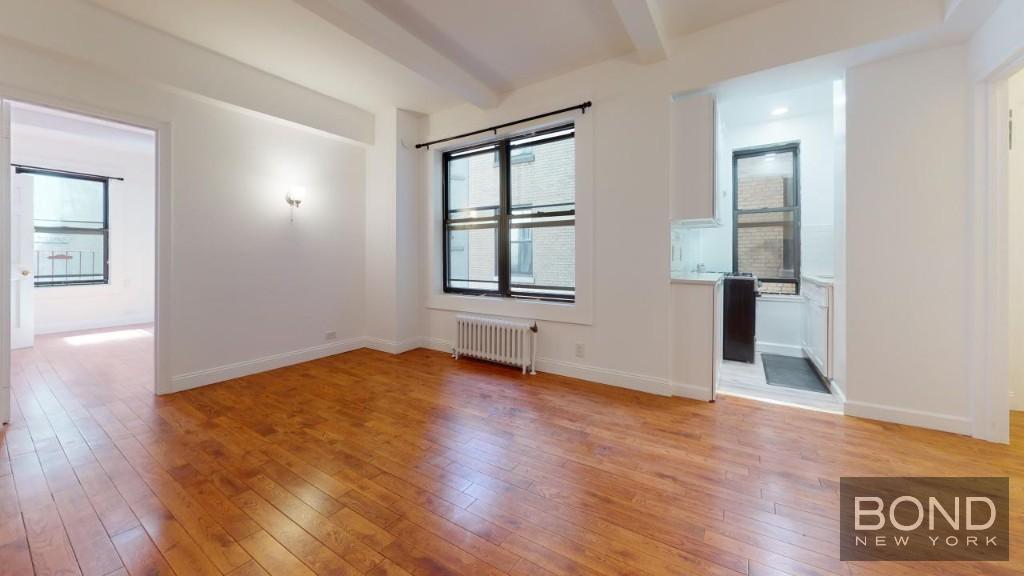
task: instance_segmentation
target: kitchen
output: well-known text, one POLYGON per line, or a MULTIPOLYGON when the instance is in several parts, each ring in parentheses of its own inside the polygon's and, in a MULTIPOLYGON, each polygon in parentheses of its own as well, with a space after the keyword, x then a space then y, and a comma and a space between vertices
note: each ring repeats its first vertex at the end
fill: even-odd
POLYGON ((721 86, 711 90, 678 95, 672 99, 671 255, 673 363, 671 380, 677 394, 711 401, 720 393, 840 413, 846 396, 836 379, 842 333, 837 328, 842 311, 843 213, 845 181, 845 93, 842 79, 822 78, 815 82, 790 85, 771 83, 771 89, 752 90, 749 86, 721 86))

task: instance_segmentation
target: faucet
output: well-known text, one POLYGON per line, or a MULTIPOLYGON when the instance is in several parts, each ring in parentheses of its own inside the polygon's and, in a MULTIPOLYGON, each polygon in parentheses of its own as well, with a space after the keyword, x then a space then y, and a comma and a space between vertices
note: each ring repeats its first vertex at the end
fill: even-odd
POLYGON ((696 272, 701 274, 705 273, 706 267, 704 263, 701 263, 696 266, 696 272))

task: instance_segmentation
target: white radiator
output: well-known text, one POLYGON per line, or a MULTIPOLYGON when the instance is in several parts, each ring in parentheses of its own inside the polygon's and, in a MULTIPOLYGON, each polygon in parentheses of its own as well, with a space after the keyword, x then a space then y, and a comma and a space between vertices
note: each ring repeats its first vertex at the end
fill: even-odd
POLYGON ((535 349, 537 328, 535 323, 523 321, 499 319, 467 315, 456 315, 457 337, 453 355, 456 359, 464 355, 489 361, 520 366, 524 375, 529 368, 531 374, 535 374, 535 349))

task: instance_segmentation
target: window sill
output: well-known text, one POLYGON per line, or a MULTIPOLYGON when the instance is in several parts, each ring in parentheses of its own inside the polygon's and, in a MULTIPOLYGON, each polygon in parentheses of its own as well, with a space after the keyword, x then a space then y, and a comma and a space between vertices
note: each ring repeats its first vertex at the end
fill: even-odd
POLYGON ((578 300, 572 303, 486 296, 464 295, 445 293, 434 293, 428 297, 427 308, 441 310, 557 322, 588 325, 592 325, 592 310, 578 300))

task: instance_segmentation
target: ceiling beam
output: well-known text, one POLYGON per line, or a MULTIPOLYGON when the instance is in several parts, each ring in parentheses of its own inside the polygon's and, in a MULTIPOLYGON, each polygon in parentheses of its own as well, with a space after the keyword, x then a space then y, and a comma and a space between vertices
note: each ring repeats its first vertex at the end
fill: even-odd
POLYGON ((638 58, 643 64, 665 59, 668 54, 660 30, 660 20, 652 0, 613 0, 616 9, 633 43, 638 58))
POLYGON ((299 4, 348 34, 358 39, 436 84, 451 91, 471 103, 481 108, 492 108, 501 101, 497 91, 439 52, 381 12, 366 0, 294 0, 299 4))

